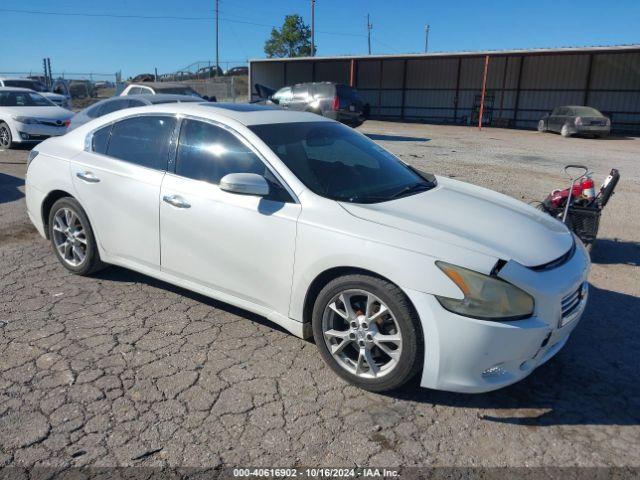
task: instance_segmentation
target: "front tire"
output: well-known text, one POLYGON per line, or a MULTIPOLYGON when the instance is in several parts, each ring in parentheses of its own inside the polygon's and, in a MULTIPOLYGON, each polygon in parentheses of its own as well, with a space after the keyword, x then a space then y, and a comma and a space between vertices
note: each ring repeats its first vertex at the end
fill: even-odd
POLYGON ((415 376, 421 366, 423 345, 421 328, 418 317, 408 299, 398 287, 389 282, 373 276, 354 274, 340 277, 330 282, 321 290, 314 304, 312 322, 314 338, 323 359, 337 374, 348 382, 367 390, 379 392, 397 389, 415 376))
POLYGON ((7 149, 11 149, 13 145, 12 135, 9 126, 4 122, 0 122, 0 148, 7 149))
POLYGON ((80 204, 74 198, 66 197, 56 201, 50 210, 48 222, 49 237, 54 251, 59 261, 66 269, 75 274, 85 276, 104 268, 105 264, 101 261, 91 226, 87 216, 80 204))

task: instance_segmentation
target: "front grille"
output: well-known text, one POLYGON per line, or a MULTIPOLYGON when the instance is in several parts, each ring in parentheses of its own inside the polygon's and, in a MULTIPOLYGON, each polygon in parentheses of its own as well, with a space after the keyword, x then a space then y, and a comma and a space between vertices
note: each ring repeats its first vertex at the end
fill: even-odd
POLYGON ((561 303, 562 311, 562 317, 565 318, 571 314, 579 304, 581 299, 581 287, 569 295, 564 298, 561 303))
POLYGON ((585 298, 587 291, 586 283, 582 283, 580 287, 568 295, 563 298, 561 302, 561 312, 562 310, 561 319, 559 324, 560 328, 571 320, 573 315, 579 307, 583 299, 585 298))

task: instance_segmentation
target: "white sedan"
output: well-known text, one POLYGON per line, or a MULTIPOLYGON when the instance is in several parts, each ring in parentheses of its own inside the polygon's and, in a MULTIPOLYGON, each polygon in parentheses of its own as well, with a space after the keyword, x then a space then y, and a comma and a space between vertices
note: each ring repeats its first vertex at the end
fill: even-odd
POLYGON ((37 92, 28 89, 13 87, 0 87, 0 148, 10 148, 17 143, 31 143, 41 141, 50 137, 64 135, 74 113, 58 106, 37 92))
POLYGON ((355 130, 316 115, 245 104, 159 104, 119 111, 87 123, 61 138, 47 140, 30 154, 26 183, 27 214, 42 236, 49 239, 60 262, 70 271, 85 276, 108 264, 120 265, 263 315, 301 338, 313 336, 323 358, 341 378, 375 392, 398 388, 421 371, 421 386, 459 392, 484 392, 519 381, 557 353, 565 344, 586 307, 589 260, 583 245, 558 221, 512 198, 472 185, 418 172, 355 130))

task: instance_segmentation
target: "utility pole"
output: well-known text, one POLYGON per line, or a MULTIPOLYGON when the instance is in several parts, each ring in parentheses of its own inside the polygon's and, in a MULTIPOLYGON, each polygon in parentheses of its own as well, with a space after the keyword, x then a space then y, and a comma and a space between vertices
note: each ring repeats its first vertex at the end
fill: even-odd
POLYGON ((216 70, 215 75, 218 76, 219 68, 219 0, 215 0, 215 20, 216 42, 216 70))
POLYGON ((425 25, 425 48, 424 52, 427 53, 428 51, 428 45, 429 31, 430 27, 427 23, 427 25, 425 25))
POLYGON ((368 13, 367 15, 367 26, 368 46, 368 54, 371 55, 371 35, 372 25, 370 22, 370 17, 368 13))
POLYGON ((311 57, 315 56, 315 0, 311 0, 311 57))

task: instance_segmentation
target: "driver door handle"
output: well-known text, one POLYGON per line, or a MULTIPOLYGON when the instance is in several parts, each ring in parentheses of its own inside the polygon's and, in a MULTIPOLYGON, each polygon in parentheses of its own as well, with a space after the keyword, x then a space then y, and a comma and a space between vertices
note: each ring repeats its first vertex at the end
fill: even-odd
POLYGON ((164 196, 163 197, 163 201, 175 207, 180 208, 190 208, 191 206, 184 198, 178 195, 166 195, 164 196))
POLYGON ((86 182, 91 183, 96 183, 100 182, 100 179, 93 174, 92 172, 88 171, 82 171, 76 173, 76 176, 80 179, 86 182))

